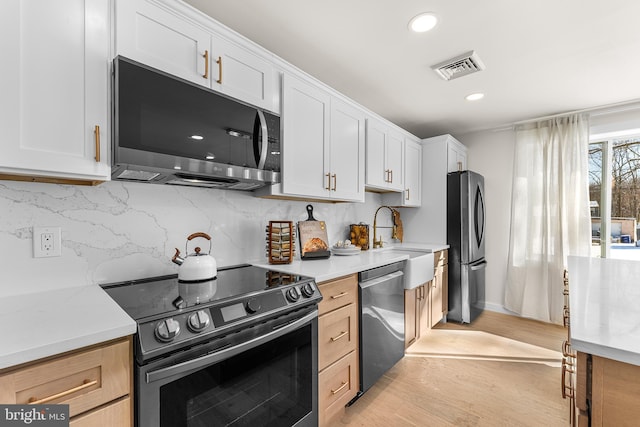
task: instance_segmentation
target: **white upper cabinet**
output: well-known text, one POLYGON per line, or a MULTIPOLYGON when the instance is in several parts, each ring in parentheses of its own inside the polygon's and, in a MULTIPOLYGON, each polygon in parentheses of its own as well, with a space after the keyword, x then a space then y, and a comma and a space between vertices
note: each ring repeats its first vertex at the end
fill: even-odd
POLYGON ((462 144, 452 137, 447 138, 447 156, 448 172, 454 172, 458 171, 467 170, 467 148, 462 144))
MULTIPOLYGON (((151 0, 118 0, 116 4, 116 53, 192 82, 223 93, 235 98, 270 111, 278 112, 277 94, 279 89, 274 88, 274 70, 267 53, 264 58, 248 48, 215 33, 213 21, 210 29, 178 11, 179 3, 173 4, 171 8, 162 3, 151 0)), ((196 13, 190 10, 190 14, 196 13)))
POLYGON ((366 187, 375 190, 398 191, 403 191, 404 139, 402 135, 395 131, 387 124, 379 120, 372 118, 367 118, 366 137, 366 187))
POLYGON ((2 141, 2 153, 0 157, 0 173, 2 178, 22 179, 19 176, 30 176, 61 182, 72 180, 77 183, 93 183, 110 179, 109 142, 109 68, 108 64, 110 40, 109 0, 35 0, 31 1, 3 0, 0 4, 0 44, 3 57, 0 66, 0 137, 2 141))
POLYGON ((334 97, 320 87, 286 74, 283 78, 283 135, 282 139, 283 173, 282 192, 278 194, 268 194, 274 196, 304 198, 337 201, 364 201, 364 130, 365 116, 361 110, 334 97))
POLYGON ((422 181, 422 146, 418 140, 409 137, 405 137, 404 142, 404 185, 405 187, 403 193, 387 193, 383 194, 383 203, 389 205, 407 207, 417 207, 421 206, 422 200, 422 193, 421 189, 422 181))

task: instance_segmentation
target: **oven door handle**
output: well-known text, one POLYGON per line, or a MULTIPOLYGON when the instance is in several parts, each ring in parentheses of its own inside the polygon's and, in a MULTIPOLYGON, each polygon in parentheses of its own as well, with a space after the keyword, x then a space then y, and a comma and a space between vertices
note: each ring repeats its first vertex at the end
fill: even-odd
POLYGON ((193 371, 229 358, 279 337, 283 336, 297 329, 307 323, 317 318, 318 312, 315 310, 303 317, 285 325, 268 333, 231 347, 187 361, 152 371, 146 373, 146 382, 150 383, 176 375, 182 375, 188 372, 193 371))

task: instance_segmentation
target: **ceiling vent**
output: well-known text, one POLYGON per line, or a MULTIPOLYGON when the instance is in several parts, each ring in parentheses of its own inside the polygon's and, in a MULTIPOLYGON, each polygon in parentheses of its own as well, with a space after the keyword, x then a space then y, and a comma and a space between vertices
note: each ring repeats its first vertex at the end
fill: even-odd
POLYGON ((486 68, 474 50, 432 66, 431 68, 441 77, 447 81, 467 75, 484 70, 486 68))

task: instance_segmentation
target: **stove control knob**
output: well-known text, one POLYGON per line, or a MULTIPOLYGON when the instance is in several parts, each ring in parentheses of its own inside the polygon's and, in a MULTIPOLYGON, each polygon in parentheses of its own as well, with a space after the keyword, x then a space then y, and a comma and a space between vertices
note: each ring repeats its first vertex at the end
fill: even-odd
POLYGON ((308 298, 312 296, 314 294, 314 290, 311 284, 307 283, 308 284, 304 284, 301 288, 301 291, 304 297, 308 298))
POLYGON ((155 335, 158 340, 162 342, 169 342, 173 340, 180 332, 180 327, 178 322, 172 318, 159 322, 155 329, 155 335))
POLYGON ((246 310, 250 313, 256 313, 261 307, 260 301, 256 298, 252 298, 247 301, 246 306, 246 310))
POLYGON ((299 298, 300 297, 296 288, 292 287, 293 288, 289 288, 286 292, 286 299, 291 302, 296 302, 299 298))
POLYGON ((210 322, 210 318, 208 314, 203 310, 199 310, 189 316, 187 324, 190 330, 197 333, 202 331, 209 326, 210 322))

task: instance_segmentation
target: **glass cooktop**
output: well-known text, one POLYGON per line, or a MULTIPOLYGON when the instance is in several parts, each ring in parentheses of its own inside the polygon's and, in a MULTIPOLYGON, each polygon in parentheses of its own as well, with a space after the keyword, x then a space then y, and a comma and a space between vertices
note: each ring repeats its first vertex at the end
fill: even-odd
POLYGON ((167 313, 200 304, 205 304, 241 295, 254 293, 280 286, 299 282, 308 278, 286 273, 282 273, 248 265, 242 265, 218 270, 216 279, 194 283, 185 283, 178 280, 177 275, 166 276, 100 285, 135 321, 151 316, 167 313))

